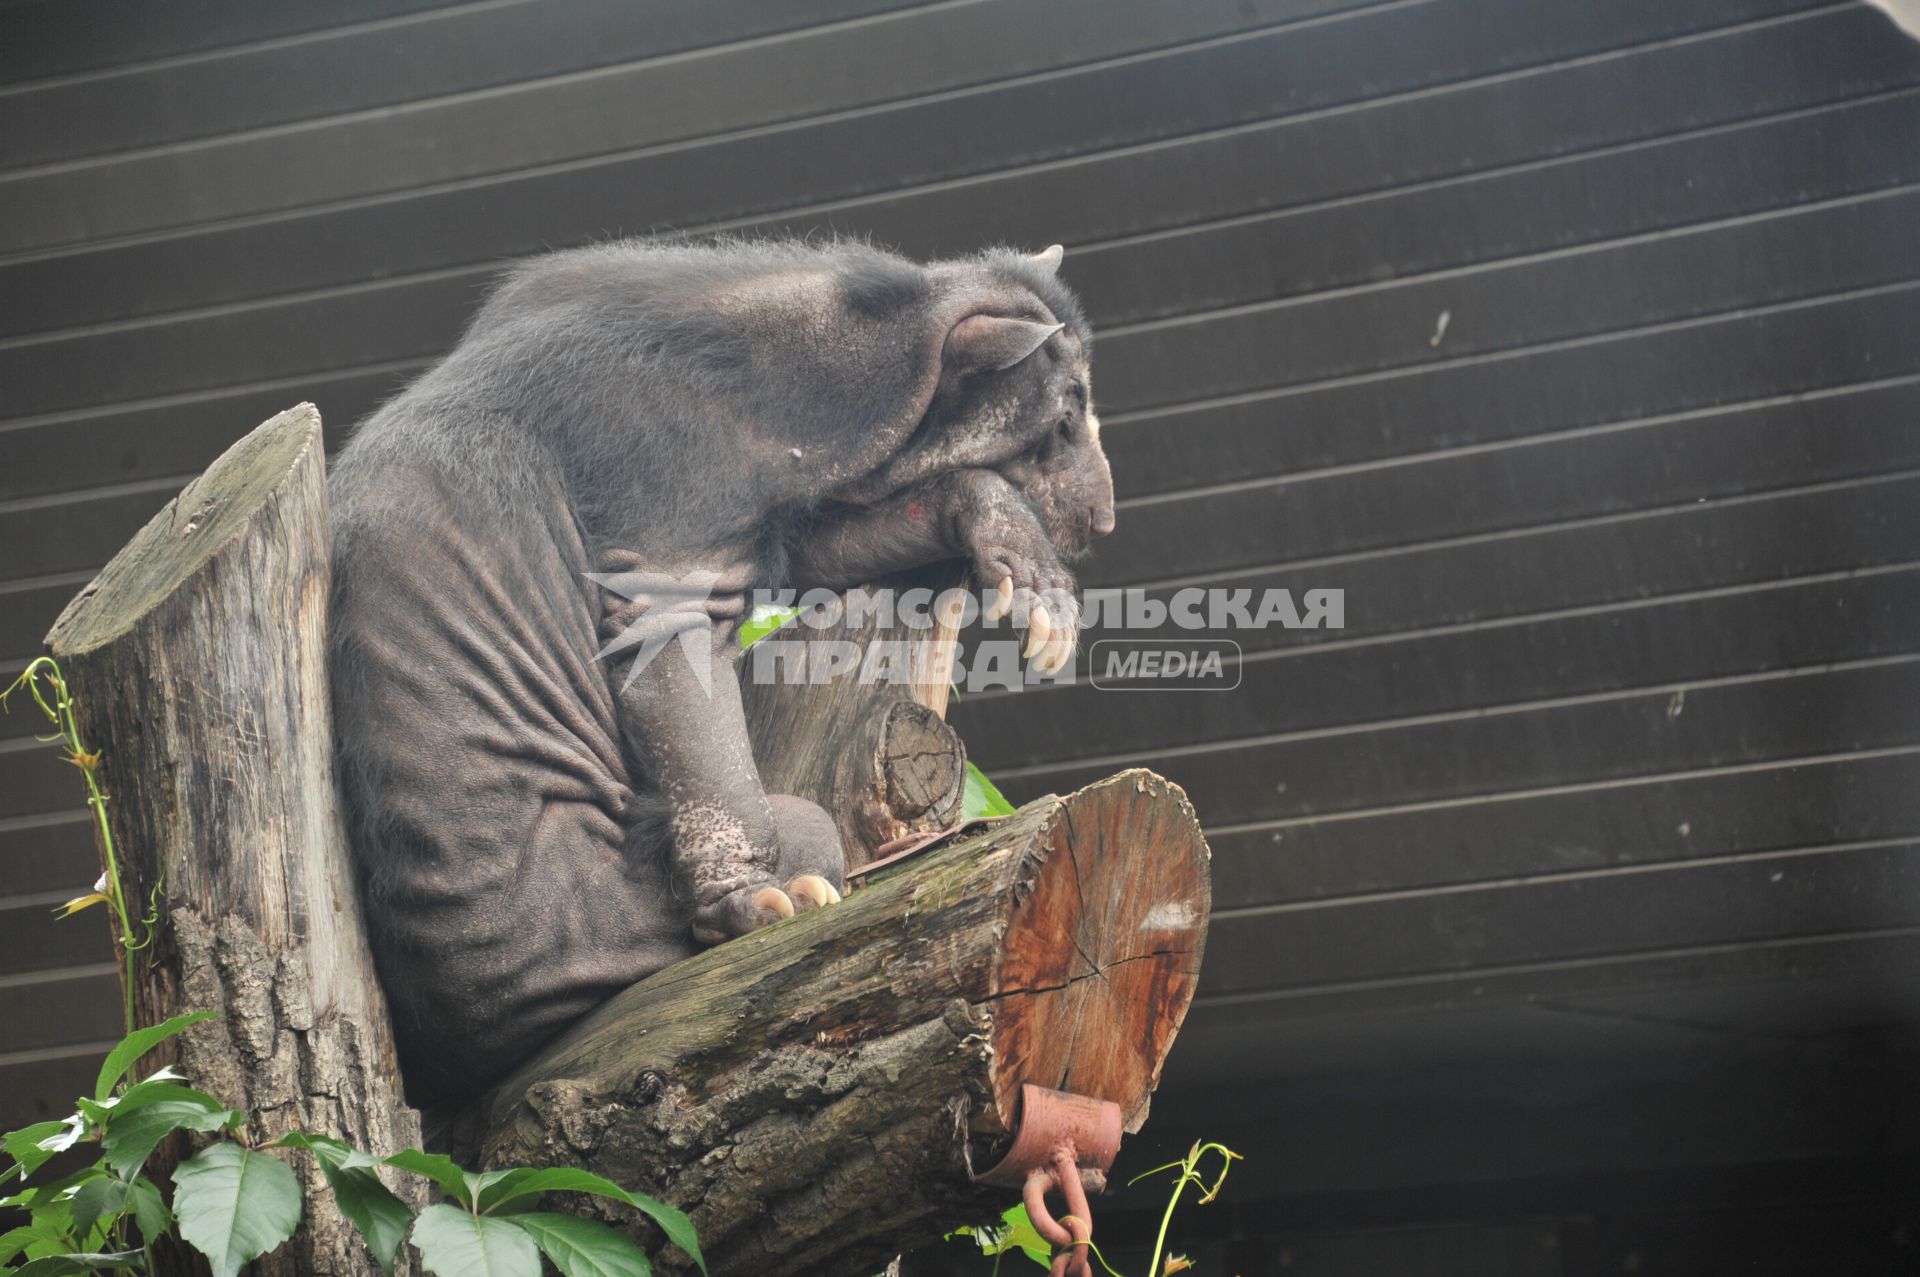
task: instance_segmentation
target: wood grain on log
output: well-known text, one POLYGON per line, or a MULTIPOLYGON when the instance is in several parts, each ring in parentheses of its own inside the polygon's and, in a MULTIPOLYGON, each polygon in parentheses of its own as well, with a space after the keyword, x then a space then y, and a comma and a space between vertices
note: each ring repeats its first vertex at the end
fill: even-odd
MULTIPOLYGON (((223 1012, 179 1039, 179 1064, 196 1085, 250 1115, 249 1137, 268 1140, 294 1128, 329 1133, 380 1154, 419 1143, 418 1116, 402 1101, 386 1006, 367 948, 335 791, 325 645, 330 553, 320 418, 305 404, 268 421, 232 447, 151 521, 62 613, 46 640, 73 687, 81 736, 102 753, 101 772, 130 902, 162 899, 157 941, 132 970, 142 1024, 191 1010, 223 1012)), ((378 1267, 336 1211, 311 1209, 296 1239, 250 1270, 260 1274, 376 1274, 378 1267)), ((328 1202, 317 1168, 300 1158, 310 1200, 328 1202)))
POLYGON ((843 903, 727 943, 643 981, 582 1022, 486 1100, 479 1112, 487 1164, 580 1165, 690 1210, 715 1275, 875 1272, 897 1253, 1005 1203, 969 1180, 998 1158, 1016 1121, 1019 1086, 1027 1081, 1115 1102, 1136 1130, 1197 980, 1209 909, 1206 844, 1182 792, 1152 773, 1133 770, 1063 798, 1041 798, 999 826, 882 870, 843 903))

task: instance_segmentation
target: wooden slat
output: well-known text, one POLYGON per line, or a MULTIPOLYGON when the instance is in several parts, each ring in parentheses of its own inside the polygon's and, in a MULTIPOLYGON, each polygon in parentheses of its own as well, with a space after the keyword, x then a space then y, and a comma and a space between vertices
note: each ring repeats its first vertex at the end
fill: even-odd
POLYGON ((103 564, 184 486, 182 482, 163 481, 85 499, 79 508, 70 505, 52 510, 37 505, 0 513, 0 541, 9 547, 13 576, 32 576, 70 572, 103 564))
MULTIPOLYGON (((84 585, 86 579, 54 578, 47 582, 0 589, 0 665, 8 668, 3 677, 9 685, 29 658, 43 653, 42 640, 52 620, 69 599, 84 585)), ((27 707, 19 701, 9 697, 9 710, 0 713, 0 736, 41 731, 41 719, 27 713, 27 707)))
MULTIPOLYGON (((1315 646, 1225 664, 1240 675, 1231 690, 1115 690, 1091 680, 1031 693, 965 699, 953 716, 973 755, 1003 769, 1168 748, 1610 691, 1659 683, 1686 682, 1899 654, 1920 647, 1920 566, 1885 573, 1690 598, 1527 622, 1459 629, 1385 645, 1315 646)), ((1180 632, 1167 626, 1145 640, 1179 648, 1180 632)), ((1091 662, 1096 680, 1107 664, 1097 649, 1091 662)))
POLYGON ((36 895, 63 891, 75 897, 86 893, 98 871, 91 824, 82 803, 83 796, 77 789, 72 795, 74 806, 70 812, 57 812, 42 818, 11 819, 0 816, 0 886, 7 894, 36 895))
MULTIPOLYGON (((10 168, 118 152, 430 98, 685 51, 913 6, 927 0, 793 0, 774 7, 722 6, 699 0, 659 0, 641 7, 622 0, 566 0, 565 4, 456 5, 409 21, 350 27, 297 40, 245 46, 221 54, 126 67, 0 93, 0 164, 10 168)), ((236 31, 243 16, 230 11, 220 16, 227 31, 236 31)), ((0 16, 0 42, 13 24, 0 16)))
POLYGON ((106 916, 97 909, 67 920, 54 917, 55 904, 38 902, 0 907, 0 976, 44 969, 77 966, 112 960, 113 948, 106 916))
MULTIPOLYGON (((804 203, 841 197, 841 203, 811 212, 750 214, 719 204, 698 165, 669 156, 643 156, 599 168, 493 179, 482 187, 340 207, 0 262, 0 336, 474 264, 469 277, 484 281, 500 259, 624 231, 734 223, 762 229, 811 230, 826 226, 867 234, 921 256, 970 251, 983 241, 1082 243, 1252 212, 1300 205, 1781 111, 1800 109, 1920 82, 1920 53, 1888 40, 1870 14, 1828 10, 1799 19, 1511 75, 1493 75, 1409 96, 1366 101, 1332 113, 1311 112, 1155 145, 1079 154, 1001 173, 987 167, 963 180, 865 196, 822 188, 789 197, 804 203), (1379 147, 1378 137, 1406 138, 1406 146, 1379 147), (487 216, 471 215, 482 198, 487 216)), ((781 137, 778 156, 811 144, 850 163, 860 151, 831 122, 798 138, 781 137)))
MULTIPOLYGON (((1543 704, 1265 740, 1222 740, 1200 749, 1127 756, 1185 787, 1201 820, 1209 825, 1300 817, 1378 806, 1384 794, 1406 803, 1522 791, 1560 785, 1920 743, 1920 663, 1907 660, 1828 670, 1820 669, 1700 686, 1661 688, 1543 704)), ((998 768, 985 756, 978 761, 1017 802, 1044 792, 1068 792, 1116 769, 1117 758, 1013 770, 998 768)))
POLYGON ((1636 1265, 1649 1272, 1704 1272, 1716 1267, 1750 1277, 1794 1277, 1823 1270, 1848 1273, 1897 1272, 1911 1261, 1907 1204, 1912 1198, 1913 1173, 1910 1167, 1886 1172, 1884 1200, 1837 1203, 1827 1200, 1755 1204, 1709 1211, 1687 1210, 1684 1197, 1671 1210, 1608 1219, 1603 1254, 1619 1257, 1619 1266, 1636 1265))
POLYGON ((1411 805, 1349 815, 1210 831, 1216 903, 1225 908, 1268 905, 1615 866, 1732 856, 1800 847, 1920 837, 1920 752, 1907 750, 1889 755, 1835 758, 1627 782, 1610 782, 1555 791, 1437 805, 1411 805))
POLYGON ((327 447, 337 449, 350 435, 351 427, 423 369, 416 363, 396 372, 381 364, 374 371, 356 370, 184 395, 170 400, 145 400, 56 418, 0 434, 8 456, 20 458, 16 470, 0 474, 0 491, 10 498, 114 484, 194 475, 260 421, 301 401, 312 401, 323 408, 327 447), (82 454, 89 458, 87 467, 76 463, 82 454))
POLYGON ((117 1029, 94 1047, 82 1047, 40 1058, 11 1063, 0 1060, 0 1127, 9 1130, 40 1121, 61 1119, 73 1112, 73 1097, 90 1094, 102 1057, 120 1035, 117 1029))
POLYGON ((1920 925, 1920 843, 1819 851, 1435 893, 1418 892, 1214 918, 1200 991, 1215 995, 1398 978, 1479 967, 1506 967, 1685 946, 1726 945, 1920 925))
MULTIPOLYGON (((41 744, 27 737, 16 737, 0 743, 0 818, 38 817, 84 810, 85 792, 72 766, 64 761, 54 747, 41 744)), ((91 867, 85 860, 75 865, 75 876, 83 879, 91 867)))
MULTIPOLYGON (((853 116, 834 125, 837 145, 795 171, 791 139, 778 129, 661 156, 698 164, 705 200, 743 213, 873 189, 878 173, 891 185, 975 172, 1107 146, 1150 141, 1609 49, 1806 7, 1809 0, 1633 0, 1598 10, 1534 6, 1521 0, 1433 3, 1361 12, 1348 20, 1254 35, 853 116)), ((927 44, 940 33, 905 22, 872 26, 819 46, 819 60, 796 65, 798 49, 744 50, 740 62, 683 72, 672 64, 600 98, 588 80, 553 102, 459 100, 446 118, 427 112, 55 170, 0 178, 0 203, 14 211, 0 226, 0 251, 20 251, 292 208, 665 142, 715 128, 765 124, 801 110, 829 111, 977 79, 980 41, 995 49, 997 64, 1030 65, 1024 42, 1003 40, 1010 19, 998 14, 967 43, 927 44), (273 183, 257 180, 263 164, 277 174, 273 183)), ((1102 17, 1072 36, 1071 47, 1104 43, 1102 17)), ((644 199, 634 215, 658 220, 672 214, 644 199)), ((1042 19, 1021 10, 1021 28, 1042 19)), ((651 192, 684 184, 648 184, 651 192)))
MULTIPOLYGON (((1260 1052, 1331 1018, 1368 1019, 1395 1037, 1394 1018, 1418 1013, 1440 1025, 1467 1008, 1516 1005, 1540 1010, 1532 1019, 1543 1027, 1569 1014, 1591 1025, 1581 1011, 1590 1006, 1604 1028, 1606 1011, 1616 1012, 1615 1033, 1629 1032, 1635 1003, 1686 1006, 1693 1023, 1673 1026, 1686 1038, 1750 1027, 1759 1032, 1804 1029, 1817 1033, 1873 1021, 1898 1021, 1919 1012, 1911 976, 1920 969, 1920 930, 1905 928, 1878 934, 1804 937, 1746 944, 1686 946, 1648 953, 1608 955, 1469 972, 1445 972, 1333 987, 1198 997, 1182 1034, 1202 1044, 1186 1056, 1189 1074, 1210 1074, 1216 1062, 1228 1076, 1257 1064, 1260 1052), (1837 1011, 1809 1025, 1801 1021, 1809 1003, 1838 1003, 1837 1011), (1717 1016, 1702 1009, 1700 1003, 1723 1008, 1717 1016), (1237 1034, 1246 1046, 1238 1050, 1230 1040, 1237 1034)), ((1524 1040, 1527 1030, 1505 1042, 1457 1041, 1455 1050, 1500 1052, 1524 1040)), ((1284 1076, 1291 1061, 1270 1056, 1272 1072, 1284 1076)))
MULTIPOLYGON (((8 1028, 4 1049, 11 1052, 81 1046, 118 1039, 123 1032, 118 977, 109 963, 90 968, 49 974, 44 980, 0 982, 0 1014, 8 1028)), ((76 919, 67 926, 87 926, 87 920, 76 919)))
POLYGON ((0 83, 13 83, 162 58, 183 57, 231 46, 450 6, 453 0, 330 0, 326 5, 264 5, 245 0, 176 0, 160 7, 143 0, 97 0, 81 6, 62 0, 23 0, 0 13, 0 83))

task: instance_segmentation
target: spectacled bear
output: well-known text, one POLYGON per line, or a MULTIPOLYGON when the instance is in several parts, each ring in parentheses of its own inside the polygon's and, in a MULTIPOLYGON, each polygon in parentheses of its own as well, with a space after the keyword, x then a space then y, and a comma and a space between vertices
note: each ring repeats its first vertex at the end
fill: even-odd
POLYGON ((764 792, 752 756, 739 693, 737 630, 752 590, 849 588, 879 575, 958 556, 1001 607, 1019 603, 1035 665, 1056 670, 1071 656, 1078 616, 1068 562, 1114 525, 1113 493, 1087 380, 1091 332, 1057 270, 1061 253, 1000 251, 922 265, 856 242, 620 242, 549 254, 510 271, 449 355, 366 421, 343 450, 330 477, 335 534, 330 656, 342 785, 376 960, 392 1005, 409 1093, 416 1103, 458 1099, 485 1087, 602 1000, 698 948, 837 899, 845 871, 832 820, 809 802, 764 792))

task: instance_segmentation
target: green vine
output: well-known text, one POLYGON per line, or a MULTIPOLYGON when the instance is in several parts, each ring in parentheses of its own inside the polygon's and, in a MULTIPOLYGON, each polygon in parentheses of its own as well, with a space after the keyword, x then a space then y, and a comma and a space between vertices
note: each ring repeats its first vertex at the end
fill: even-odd
MULTIPOLYGON (((1173 1185, 1160 1224, 1151 1261, 1143 1277, 1164 1277, 1193 1269, 1194 1263, 1185 1255, 1167 1254, 1166 1242, 1173 1215, 1188 1185, 1197 1185, 1202 1191, 1197 1203, 1204 1205, 1216 1199, 1232 1165, 1240 1156, 1217 1142, 1196 1142, 1184 1158, 1145 1171, 1128 1181, 1129 1185, 1166 1172, 1175 1172, 1173 1185), (1211 1153, 1220 1156, 1221 1167, 1209 1186, 1200 1172, 1201 1163, 1211 1153)), ((1054 1261, 1051 1246, 1036 1229, 1023 1203, 1008 1208, 996 1224, 961 1227, 945 1236, 950 1239, 957 1236, 972 1237, 982 1252, 994 1260, 990 1277, 998 1277, 1003 1256, 1018 1250, 1042 1268, 1050 1268, 1054 1261)), ((1109 1277, 1122 1277, 1092 1241, 1081 1242, 1109 1277)))
POLYGON ((87 805, 94 815, 104 870, 91 892, 71 899, 57 910, 57 916, 65 918, 97 904, 106 904, 112 917, 115 940, 123 953, 124 1029, 129 1034, 136 1028, 134 955, 152 945, 158 915, 159 883, 150 892, 146 910, 137 916, 129 910, 120 861, 106 812, 107 797, 99 784, 100 753, 87 749, 79 734, 70 687, 57 661, 44 656, 32 661, 15 681, 0 694, 0 707, 10 710, 9 697, 24 688, 55 729, 37 740, 62 747, 65 759, 80 770, 88 790, 87 805))

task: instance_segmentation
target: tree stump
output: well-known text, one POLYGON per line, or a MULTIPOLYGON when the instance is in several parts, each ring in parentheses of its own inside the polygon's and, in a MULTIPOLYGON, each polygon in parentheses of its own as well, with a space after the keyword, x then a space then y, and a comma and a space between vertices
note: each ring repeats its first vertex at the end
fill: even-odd
MULTIPOLYGON (((387 1009, 368 951, 336 796, 325 646, 330 550, 320 418, 310 404, 277 415, 233 446, 152 520, 66 608, 46 639, 73 687, 82 737, 101 752, 101 776, 130 901, 161 900, 156 941, 130 972, 143 1025, 194 1009, 223 1013, 178 1039, 178 1063, 194 1084, 250 1116, 248 1138, 268 1140, 295 1128, 328 1133, 380 1154, 419 1143, 418 1115, 402 1101, 387 1009)), ((252 1268, 258 1274, 378 1274, 377 1266, 337 1211, 311 1208, 294 1240, 252 1268)), ((331 1202, 316 1166, 301 1158, 309 1202, 331 1202)), ((174 1271, 193 1271, 183 1249, 174 1271)))
MULTIPOLYGON (((486 1163, 582 1166, 689 1210, 714 1275, 875 1273, 893 1256, 959 1223, 996 1213, 1011 1196, 971 1182, 997 1160, 1016 1124, 1021 1083, 1030 1082, 1118 1104, 1127 1130, 1136 1130, 1196 984, 1210 904, 1205 841, 1181 790, 1149 772, 1132 770, 1063 798, 1041 798, 993 829, 883 869, 843 903, 732 941, 667 969, 611 1000, 497 1090, 479 1111, 486 1163)), ((685 1258, 663 1256, 665 1271, 685 1271, 685 1258)), ((644 1228, 612 1209, 604 1217, 644 1228)))

